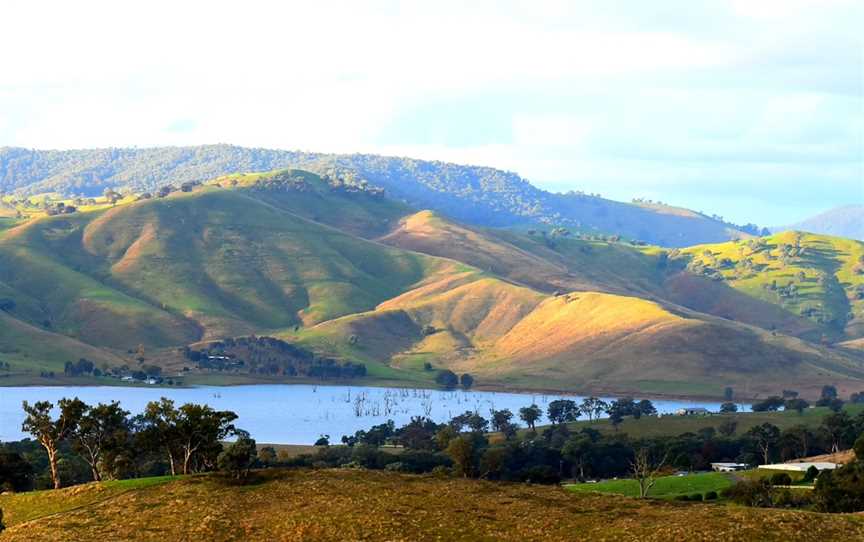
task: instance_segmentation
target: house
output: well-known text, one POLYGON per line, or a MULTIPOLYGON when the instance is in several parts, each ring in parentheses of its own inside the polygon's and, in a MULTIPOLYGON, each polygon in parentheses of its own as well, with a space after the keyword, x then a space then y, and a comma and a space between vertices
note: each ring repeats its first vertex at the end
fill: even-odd
POLYGON ((676 410, 676 414, 680 416, 707 415, 711 413, 705 408, 701 407, 686 407, 684 408, 680 408, 676 410))
POLYGON ((749 467, 749 465, 741 463, 735 463, 719 462, 717 463, 711 463, 711 467, 713 471, 720 472, 733 472, 747 470, 749 467))
POLYGON ((133 377, 129 375, 128 375, 121 377, 121 380, 124 381, 132 381, 133 379, 133 377))
POLYGON ((831 462, 802 462, 800 463, 791 463, 773 464, 761 465, 757 468, 767 470, 774 470, 792 472, 806 472, 810 467, 814 467, 819 471, 836 469, 842 465, 831 462))

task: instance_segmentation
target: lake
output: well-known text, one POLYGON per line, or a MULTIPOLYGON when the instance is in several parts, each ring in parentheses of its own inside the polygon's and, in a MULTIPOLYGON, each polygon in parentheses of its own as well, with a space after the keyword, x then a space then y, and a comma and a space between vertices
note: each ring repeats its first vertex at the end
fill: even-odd
MULTIPOLYGON (((173 399, 177 405, 188 402, 205 403, 216 409, 234 411, 240 416, 235 425, 248 431, 258 442, 285 444, 311 444, 322 435, 330 435, 331 442, 338 443, 342 436, 392 419, 398 427, 408 422, 412 416, 427 416, 440 423, 468 410, 475 411, 488 418, 490 409, 508 408, 517 415, 519 408, 535 403, 545 411, 549 402, 561 398, 580 401, 583 397, 573 396, 477 391, 453 391, 418 389, 292 384, 288 385, 257 385, 222 387, 169 388, 121 387, 0 387, 0 441, 18 440, 26 436, 20 430, 23 418, 22 401, 57 400, 64 397, 77 397, 89 404, 118 400, 133 415, 141 412, 146 404, 163 396, 173 399)), ((715 411, 719 409, 719 402, 657 400, 653 402, 659 413, 671 413, 680 407, 700 406, 715 411)))

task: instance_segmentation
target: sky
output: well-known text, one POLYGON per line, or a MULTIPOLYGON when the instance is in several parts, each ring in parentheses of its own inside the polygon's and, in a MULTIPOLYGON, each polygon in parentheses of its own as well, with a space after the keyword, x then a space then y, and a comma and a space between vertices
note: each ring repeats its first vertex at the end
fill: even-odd
POLYGON ((4 26, 0 36, 0 145, 48 149, 221 143, 325 152, 365 152, 486 165, 514 171, 543 188, 556 191, 580 190, 619 200, 644 197, 720 215, 734 222, 781 226, 834 206, 864 201, 864 2, 857 0, 638 0, 367 2, 160 1, 136 2, 5 0, 0 6, 4 26))

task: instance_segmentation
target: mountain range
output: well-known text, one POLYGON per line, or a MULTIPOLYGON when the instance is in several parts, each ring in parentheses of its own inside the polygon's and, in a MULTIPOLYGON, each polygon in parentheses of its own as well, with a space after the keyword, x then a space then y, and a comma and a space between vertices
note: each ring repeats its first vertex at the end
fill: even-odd
POLYGON ((424 385, 431 383, 437 368, 471 373, 481 385, 506 388, 715 397, 731 385, 745 398, 778 391, 780 385, 814 393, 824 384, 834 384, 843 392, 864 390, 864 242, 794 231, 686 247, 665 247, 530 223, 499 227, 477 226, 435 210, 419 210, 356 174, 285 169, 267 173, 225 174, 201 183, 188 182, 174 192, 110 194, 96 198, 28 199, 19 194, 4 197, 0 221, 0 355, 17 377, 61 369, 65 361, 86 358, 101 366, 156 364, 174 372, 189 364, 178 353, 233 337, 272 336, 332 359, 364 363, 372 380, 424 385))
POLYGON ((616 235, 664 246, 683 246, 741 238, 760 232, 753 224, 739 227, 697 212, 656 202, 638 201, 624 203, 580 192, 552 193, 539 189, 515 173, 484 167, 459 165, 450 163, 361 154, 343 155, 249 148, 225 145, 211 145, 198 147, 130 148, 55 151, 0 147, 0 192, 32 195, 45 192, 90 196, 101 195, 104 189, 126 187, 137 192, 152 192, 165 185, 204 180, 231 173, 297 168, 335 177, 362 181, 385 190, 389 197, 403 202, 413 208, 439 211, 456 220, 477 226, 500 227, 535 225, 559 226, 586 233, 616 235))

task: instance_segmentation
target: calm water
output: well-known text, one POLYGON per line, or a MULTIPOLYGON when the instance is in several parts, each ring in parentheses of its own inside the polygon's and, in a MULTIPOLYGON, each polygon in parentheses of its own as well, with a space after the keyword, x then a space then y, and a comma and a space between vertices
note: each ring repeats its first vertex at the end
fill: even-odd
MULTIPOLYGON (((450 391, 365 387, 298 385, 251 385, 247 386, 181 388, 71 387, 0 387, 0 441, 17 440, 25 436, 20 430, 23 418, 22 401, 57 400, 64 397, 77 397, 89 404, 119 400, 124 408, 134 414, 140 413, 147 402, 166 396, 181 404, 187 402, 205 403, 219 410, 231 410, 238 414, 237 426, 249 431, 258 442, 292 444, 312 444, 320 435, 331 435, 331 442, 339 442, 342 436, 392 419, 399 426, 409 421, 412 416, 427 416, 440 423, 468 410, 476 411, 488 418, 489 410, 507 408, 516 413, 519 408, 535 403, 545 410, 549 402, 564 397, 559 395, 525 394, 475 391, 450 391)), ((658 400, 653 402, 659 413, 670 413, 681 407, 700 406, 716 411, 720 403, 658 400)), ((565 396, 569 399, 581 400, 580 396, 565 396)))

